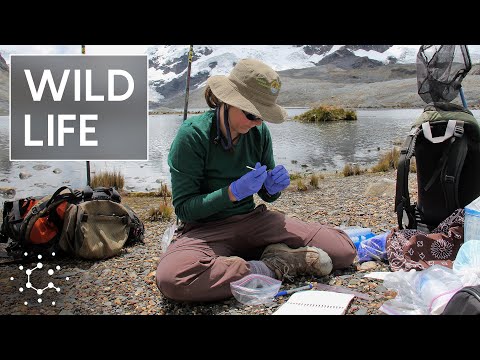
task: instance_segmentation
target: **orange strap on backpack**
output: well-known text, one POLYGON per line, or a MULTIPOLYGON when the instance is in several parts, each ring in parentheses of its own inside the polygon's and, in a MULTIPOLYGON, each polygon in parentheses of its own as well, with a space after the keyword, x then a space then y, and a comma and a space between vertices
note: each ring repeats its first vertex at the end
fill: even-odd
MULTIPOLYGON (((40 218, 34 224, 30 233, 30 242, 33 244, 43 244, 48 242, 54 238, 58 234, 59 230, 55 224, 50 220, 48 216, 40 218)), ((64 220, 65 212, 68 204, 66 200, 57 206, 55 210, 60 220, 62 221, 64 220)))
POLYGON ((25 208, 27 209, 23 210, 23 214, 22 218, 24 218, 34 205, 38 203, 38 200, 32 199, 30 201, 26 201, 22 206, 22 208, 27 207, 25 208))

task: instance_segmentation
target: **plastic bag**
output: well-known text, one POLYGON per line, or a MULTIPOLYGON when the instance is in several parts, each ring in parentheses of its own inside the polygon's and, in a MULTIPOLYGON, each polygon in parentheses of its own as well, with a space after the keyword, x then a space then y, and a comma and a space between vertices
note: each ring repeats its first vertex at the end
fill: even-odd
POLYGON ((418 293, 427 307, 430 314, 441 314, 451 297, 464 286, 459 276, 454 273, 451 269, 440 265, 436 265, 429 268, 419 272, 419 273, 415 280, 416 289, 418 293))
POLYGON ((245 305, 255 305, 272 303, 276 294, 278 293, 282 283, 281 281, 264 275, 256 274, 250 274, 234 282, 229 283, 233 295, 239 302, 245 305))
POLYGON ((369 238, 360 242, 357 250, 358 254, 358 258, 359 262, 363 262, 367 261, 376 260, 380 261, 387 260, 386 246, 386 238, 389 232, 385 232, 385 233, 369 238))
POLYGON ((175 224, 174 224, 166 228, 161 241, 161 248, 163 252, 165 252, 170 244, 177 229, 177 225, 175 224))
POLYGON ((434 265, 422 271, 411 270, 408 272, 400 271, 389 274, 385 277, 384 284, 386 288, 395 290, 397 294, 396 298, 385 302, 380 310, 388 314, 430 314, 434 315, 441 314, 451 297, 464 286, 461 279, 452 269, 439 265, 434 265))

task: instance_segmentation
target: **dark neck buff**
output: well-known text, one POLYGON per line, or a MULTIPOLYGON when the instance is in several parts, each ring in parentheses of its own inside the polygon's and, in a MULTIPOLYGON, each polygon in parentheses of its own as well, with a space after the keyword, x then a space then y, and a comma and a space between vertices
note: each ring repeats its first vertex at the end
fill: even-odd
POLYGON ((232 140, 229 123, 228 108, 228 104, 224 104, 224 123, 226 130, 226 137, 221 133, 220 120, 220 106, 217 106, 216 111, 216 120, 217 136, 214 141, 217 145, 219 141, 225 151, 233 150, 234 146, 233 142, 237 140, 240 134, 233 139, 232 140))

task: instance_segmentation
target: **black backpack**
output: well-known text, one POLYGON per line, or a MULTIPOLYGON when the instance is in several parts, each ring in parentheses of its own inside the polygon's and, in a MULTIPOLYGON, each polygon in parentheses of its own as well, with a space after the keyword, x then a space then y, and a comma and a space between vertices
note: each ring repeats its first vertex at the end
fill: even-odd
POLYGON ((453 295, 453 296, 447 304, 442 314, 443 315, 480 315, 480 285, 475 286, 468 286, 463 288, 453 295))
POLYGON ((480 195, 480 129, 476 120, 470 111, 458 105, 441 102, 426 106, 422 114, 413 125, 400 153, 397 174, 395 205, 400 229, 406 228, 421 230, 428 233, 437 226, 457 209, 464 207, 480 195), (416 160, 417 183, 418 189, 418 201, 411 206, 408 184, 408 178, 410 167, 410 159, 414 156, 416 160))
POLYGON ((395 204, 399 228, 417 229, 429 233, 456 210, 464 207, 480 195, 480 130, 477 121, 468 109, 460 84, 472 67, 467 45, 421 45, 417 55, 417 80, 418 94, 427 104, 423 113, 413 125, 401 151, 398 165, 395 204), (408 176, 410 169, 410 159, 415 155, 418 190, 418 201, 411 206, 408 186, 408 176), (449 103, 460 94, 464 107, 449 103))

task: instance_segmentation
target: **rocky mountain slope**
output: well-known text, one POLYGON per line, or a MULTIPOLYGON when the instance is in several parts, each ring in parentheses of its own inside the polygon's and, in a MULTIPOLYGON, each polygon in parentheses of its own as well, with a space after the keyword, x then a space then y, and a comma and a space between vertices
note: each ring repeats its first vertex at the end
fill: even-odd
POLYGON ((8 114, 9 104, 8 106, 9 100, 9 68, 4 58, 0 55, 0 115, 4 115, 8 114))
MULTIPOLYGON (((318 104, 332 105, 355 108, 381 108, 385 107, 400 108, 416 108, 426 105, 417 93, 416 64, 391 64, 372 68, 364 67, 346 70, 329 64, 305 69, 298 69, 279 71, 282 82, 282 88, 278 100, 279 105, 290 107, 309 107, 318 104)), ((464 91, 469 107, 480 107, 480 65, 476 65, 463 81, 464 91)), ((191 91, 189 98, 189 108, 201 108, 206 107, 203 95, 204 87, 191 91)), ((163 106, 171 108, 184 108, 184 94, 164 102, 163 106)), ((460 104, 459 98, 453 101, 460 104)))

